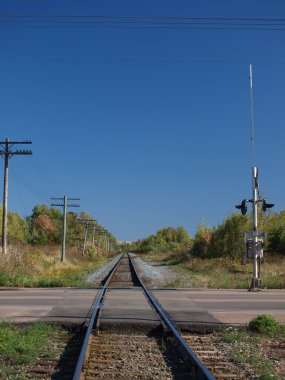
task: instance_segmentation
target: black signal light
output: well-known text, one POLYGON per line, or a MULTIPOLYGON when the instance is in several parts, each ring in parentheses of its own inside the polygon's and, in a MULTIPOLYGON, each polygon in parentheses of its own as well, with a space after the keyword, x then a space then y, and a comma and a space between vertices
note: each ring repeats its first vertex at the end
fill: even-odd
POLYGON ((267 209, 274 207, 273 206, 276 204, 271 204, 266 202, 265 198, 262 203, 262 209, 264 213, 267 209))
POLYGON ((237 205, 235 205, 236 208, 241 210, 242 215, 246 215, 247 211, 247 209, 246 200, 244 200, 246 199, 242 200, 241 204, 237 205))

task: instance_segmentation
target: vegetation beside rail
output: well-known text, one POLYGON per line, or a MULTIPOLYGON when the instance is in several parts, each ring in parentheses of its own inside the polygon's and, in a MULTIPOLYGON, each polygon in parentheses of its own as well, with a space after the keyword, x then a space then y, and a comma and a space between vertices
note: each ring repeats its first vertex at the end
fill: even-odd
MULTIPOLYGON (((0 286, 9 287, 57 287, 72 286, 81 287, 90 285, 85 282, 86 275, 105 263, 108 259, 108 254, 105 249, 104 239, 98 235, 96 237, 96 245, 91 243, 93 230, 89 229, 87 239, 88 243, 83 257, 82 254, 82 246, 85 229, 85 224, 76 222, 79 217, 82 220, 95 219, 85 211, 78 214, 74 212, 67 212, 66 259, 64 263, 60 262, 61 250, 62 220, 63 216, 61 210, 42 204, 37 204, 33 209, 31 215, 25 218, 14 212, 8 212, 8 250, 7 255, 0 255, 0 286)), ((115 244, 117 239, 110 235, 111 241, 115 244)), ((96 227, 98 230, 103 227, 97 222, 96 227)), ((0 217, 0 230, 2 227, 2 220, 0 217)), ((0 204, 0 215, 2 212, 2 207, 0 204)))
MULTIPOLYGON (((175 287, 186 286, 212 288, 249 288, 251 280, 252 265, 249 259, 247 265, 241 265, 241 257, 245 249, 244 244, 244 233, 252 229, 250 216, 243 216, 234 212, 216 227, 211 228, 201 224, 198 228, 195 235, 192 239, 183 227, 175 228, 169 227, 158 230, 156 234, 136 242, 128 249, 141 253, 147 261, 162 261, 169 265, 176 271, 184 275, 182 279, 170 285, 175 287)), ((262 268, 262 286, 266 288, 285 288, 285 210, 275 214, 266 214, 259 213, 259 229, 267 233, 264 249, 265 253, 264 264, 262 268)))
MULTIPOLYGON (((64 355, 73 348, 75 350, 73 360, 79 354, 73 346, 79 339, 77 335, 68 331, 63 327, 41 322, 23 325, 1 322, 0 327, 0 379, 26 380, 37 368, 49 370, 54 378, 61 378, 62 370, 70 366, 70 357, 64 355)), ((281 324, 270 315, 260 315, 251 320, 248 327, 239 329, 231 327, 216 330, 210 333, 211 342, 215 345, 216 349, 223 353, 242 370, 246 369, 254 378, 262 380, 271 379, 275 380, 284 378, 285 374, 284 370, 285 366, 284 350, 285 344, 285 325, 281 324)))
MULTIPOLYGON (((9 244, 7 257, 0 256, 0 286, 39 287, 66 286, 86 286, 84 279, 85 275, 107 261, 107 254, 99 238, 95 245, 91 243, 87 246, 85 257, 81 256, 81 246, 84 234, 84 224, 75 222, 78 216, 75 212, 67 212, 67 243, 66 261, 63 265, 60 261, 60 245, 62 226, 62 211, 45 205, 36 205, 29 217, 23 218, 16 213, 8 212, 8 240, 9 244)), ((244 233, 251 230, 252 217, 234 213, 224 219, 217 227, 209 227, 203 224, 199 226, 193 238, 188 233, 183 227, 174 228, 170 227, 159 229, 155 234, 131 244, 117 245, 117 251, 134 251, 143 254, 147 260, 162 261, 169 265, 177 272, 183 274, 182 279, 168 285, 175 287, 184 286, 214 288, 249 288, 252 269, 250 261, 246 266, 241 266, 241 256, 244 251, 244 233)), ((262 267, 262 286, 266 288, 285 288, 285 210, 278 213, 263 213, 259 209, 258 218, 259 229, 268 233, 265 242, 265 263, 262 267)), ((93 217, 87 212, 82 212, 79 216, 83 221, 93 217)), ((112 236, 112 243, 116 246, 116 239, 112 236)))
MULTIPOLYGON (((183 227, 174 228, 169 227, 158 230, 156 234, 143 239, 139 240, 129 247, 130 250, 134 250, 141 253, 171 252, 185 252, 192 257, 203 258, 216 258, 227 257, 235 259, 240 259, 242 252, 244 252, 244 233, 252 230, 252 220, 251 216, 243 216, 238 213, 234 213, 224 219, 217 227, 209 227, 202 223, 199 226, 195 234, 194 238, 191 238, 183 227)), ((279 213, 271 214, 259 213, 258 224, 260 231, 264 231, 268 234, 265 240, 265 251, 281 255, 285 257, 285 209, 279 213)))
POLYGON ((42 246, 33 246, 21 243, 14 243, 8 247, 9 254, 0 256, 0 286, 5 287, 85 287, 91 285, 85 281, 88 274, 95 271, 99 267, 106 263, 110 258, 106 252, 102 251, 96 250, 96 254, 82 256, 81 250, 77 247, 68 247, 66 251, 66 259, 63 264, 60 260, 60 255, 61 249, 60 245, 42 246))
POLYGON ((33 364, 39 359, 39 351, 42 357, 54 358, 55 354, 52 349, 51 341, 58 331, 57 327, 39 322, 23 327, 18 326, 11 323, 0 322, 0 379, 13 379, 21 380, 25 379, 24 372, 24 368, 29 365, 33 364))
MULTIPOLYGON (((60 209, 43 204, 36 204, 33 209, 31 215, 24 218, 17 213, 12 211, 8 211, 8 241, 12 242, 17 241, 24 243, 28 243, 32 245, 41 246, 60 244, 62 240, 62 232, 63 214, 60 209)), ((79 213, 67 211, 67 225, 66 244, 72 245, 76 245, 83 240, 85 227, 84 223, 78 223, 78 219, 83 220, 94 219, 88 212, 84 211, 79 213)), ((103 239, 98 239, 97 245, 102 248, 103 246, 103 239)), ((104 228, 96 221, 96 230, 104 228)), ((110 234, 110 239, 114 244, 116 241, 115 237, 110 234)), ((2 215, 3 209, 0 203, 0 215, 2 215)), ((0 218, 0 229, 2 229, 2 218, 0 218)), ((88 234, 92 234, 91 230, 88 234)))
POLYGON ((244 329, 238 329, 230 327, 225 330, 222 334, 222 341, 224 342, 226 350, 235 364, 247 367, 254 375, 256 379, 267 380, 271 379, 276 380, 285 378, 285 360, 284 356, 285 340, 285 325, 279 323, 272 315, 259 315, 250 321, 248 328, 244 329))
MULTIPOLYGON (((170 287, 185 287, 202 288, 225 289, 249 289, 252 275, 252 264, 250 261, 245 265, 241 265, 240 259, 219 258, 205 259, 192 257, 185 253, 169 253, 161 253, 142 255, 146 261, 162 262, 170 266, 172 270, 182 275, 175 282, 168 285, 170 287)), ((262 267, 261 275, 263 288, 274 289, 285 289, 285 257, 273 255, 267 257, 265 262, 262 267)))

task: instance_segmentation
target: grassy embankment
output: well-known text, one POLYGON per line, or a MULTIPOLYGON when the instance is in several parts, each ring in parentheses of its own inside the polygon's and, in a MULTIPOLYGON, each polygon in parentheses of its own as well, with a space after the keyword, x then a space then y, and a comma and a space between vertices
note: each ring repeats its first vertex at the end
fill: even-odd
MULTIPOLYGON (((241 265, 240 260, 236 260, 229 258, 219 258, 207 259, 195 258, 182 253, 150 253, 142 255, 145 261, 160 261, 170 266, 172 270, 183 275, 181 280, 176 280, 174 284, 169 284, 169 287, 187 287, 204 288, 245 289, 250 287, 252 272, 252 265, 250 261, 245 265, 241 265)), ((285 289, 285 257, 268 254, 265 261, 262 265, 261 269, 262 287, 270 289, 285 289)))
POLYGON ((67 248, 66 253, 66 261, 61 264, 60 257, 60 246, 55 246, 39 247, 37 248, 27 245, 14 246, 10 247, 6 256, 0 255, 0 286, 9 287, 57 287, 70 286, 83 287, 91 284, 84 281, 87 274, 94 271, 110 259, 102 252, 98 252, 91 255, 87 255, 83 257, 79 249, 73 248, 67 248))

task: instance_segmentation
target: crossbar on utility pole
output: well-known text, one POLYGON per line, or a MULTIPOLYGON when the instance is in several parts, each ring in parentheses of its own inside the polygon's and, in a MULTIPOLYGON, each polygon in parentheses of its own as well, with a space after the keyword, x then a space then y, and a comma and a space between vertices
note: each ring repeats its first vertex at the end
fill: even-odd
POLYGON ((93 219, 76 219, 81 223, 85 223, 85 229, 83 243, 82 255, 83 257, 86 249, 87 241, 89 226, 93 226, 94 227, 93 234, 93 244, 94 242, 94 233, 97 220, 93 219))
POLYGON ((32 144, 32 141, 28 140, 22 140, 10 141, 7 137, 4 141, 0 141, 0 146, 4 149, 0 151, 0 155, 5 156, 4 171, 4 179, 3 200, 3 204, 2 227, 2 251, 6 256, 7 252, 7 227, 8 205, 8 178, 9 158, 15 155, 31 155, 33 151, 29 150, 16 150, 12 151, 11 149, 13 145, 20 144, 32 144))
POLYGON ((51 206, 59 207, 63 207, 63 224, 62 241, 61 260, 61 262, 64 262, 65 260, 66 237, 67 225, 66 221, 67 219, 67 208, 70 207, 80 207, 80 205, 76 204, 68 204, 68 201, 73 200, 80 200, 80 198, 73 198, 65 196, 64 197, 58 198, 53 197, 50 199, 55 200, 63 200, 63 204, 61 203, 51 203, 51 206))

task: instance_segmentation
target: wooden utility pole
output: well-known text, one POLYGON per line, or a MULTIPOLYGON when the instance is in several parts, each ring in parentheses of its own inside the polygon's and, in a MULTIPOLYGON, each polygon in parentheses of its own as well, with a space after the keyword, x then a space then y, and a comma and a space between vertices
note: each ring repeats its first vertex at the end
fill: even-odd
POLYGON ((94 245, 96 241, 95 239, 96 229, 96 224, 94 224, 93 228, 93 232, 92 241, 94 245))
POLYGON ((20 144, 29 144, 33 143, 29 140, 23 141, 10 141, 7 137, 5 141, 0 141, 0 146, 4 149, 0 151, 0 155, 5 156, 4 173, 4 179, 3 200, 3 204, 2 227, 2 251, 6 256, 7 252, 7 227, 8 205, 8 178, 9 158, 15 155, 31 155, 33 151, 29 150, 18 150, 12 151, 11 149, 13 145, 20 144))
POLYGON ((96 232, 96 237, 95 235, 96 242, 99 248, 101 246, 103 248, 104 248, 105 234, 105 229, 104 231, 103 227, 97 225, 96 232))
POLYGON ((101 238, 102 234, 100 230, 97 228, 96 234, 98 237, 97 236, 96 241, 99 248, 101 243, 101 238))
POLYGON ((66 224, 67 212, 67 207, 80 207, 80 205, 76 204, 68 204, 68 201, 71 200, 80 200, 80 198, 72 198, 65 196, 61 198, 50 198, 53 200, 63 200, 63 204, 59 203, 52 203, 51 206, 62 207, 63 207, 63 224, 62 241, 61 260, 63 263, 65 260, 66 232, 67 228, 66 224))
POLYGON ((94 244, 95 238, 95 228, 97 220, 93 219, 79 219, 77 220, 81 223, 84 223, 85 225, 84 237, 83 242, 82 256, 84 256, 85 251, 86 249, 88 234, 89 226, 93 226, 93 238, 92 240, 94 244))
POLYGON ((102 240, 102 248, 106 250, 107 250, 107 232, 103 227, 100 232, 101 232, 102 240))

